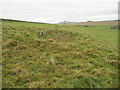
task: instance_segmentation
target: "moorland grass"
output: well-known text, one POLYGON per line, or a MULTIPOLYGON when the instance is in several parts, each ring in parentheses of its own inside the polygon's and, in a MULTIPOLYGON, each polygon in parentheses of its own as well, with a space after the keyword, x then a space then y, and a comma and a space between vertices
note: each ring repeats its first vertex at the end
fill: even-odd
POLYGON ((117 88, 119 84, 118 81, 118 70, 117 66, 119 62, 118 61, 118 30, 116 29, 109 29, 113 26, 92 25, 88 27, 73 25, 59 25, 31 23, 21 22, 13 22, 3 21, 2 38, 3 38, 2 45, 2 58, 3 66, 2 64, 3 70, 3 88, 117 88), (38 33, 46 30, 46 34, 42 36, 38 36, 38 33))

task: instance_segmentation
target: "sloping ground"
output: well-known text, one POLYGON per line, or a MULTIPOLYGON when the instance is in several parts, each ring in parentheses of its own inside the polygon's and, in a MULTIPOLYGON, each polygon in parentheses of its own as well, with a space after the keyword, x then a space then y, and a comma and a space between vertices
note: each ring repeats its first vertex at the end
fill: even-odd
POLYGON ((75 23, 72 25, 118 25, 118 21, 100 21, 96 22, 85 22, 75 23))
POLYGON ((6 88, 21 88, 25 87, 34 88, 56 88, 54 87, 61 88, 88 88, 92 87, 97 88, 117 88, 119 84, 118 81, 118 70, 117 66, 119 62, 117 61, 118 57, 117 51, 117 30, 110 29, 111 26, 92 26, 88 28, 86 28, 82 26, 58 25, 40 24, 29 23, 17 22, 3 22, 3 50, 2 54, 3 60, 3 87, 6 88), (46 31, 45 35, 41 36, 38 35, 38 32, 45 31, 46 29, 46 31))

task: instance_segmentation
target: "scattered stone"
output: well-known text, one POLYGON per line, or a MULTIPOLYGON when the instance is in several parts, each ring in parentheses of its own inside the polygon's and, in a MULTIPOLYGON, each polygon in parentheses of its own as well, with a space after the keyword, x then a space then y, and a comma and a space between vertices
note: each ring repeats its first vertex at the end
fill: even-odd
POLYGON ((42 36, 46 34, 46 30, 44 31, 42 31, 38 33, 40 37, 41 36, 42 36))

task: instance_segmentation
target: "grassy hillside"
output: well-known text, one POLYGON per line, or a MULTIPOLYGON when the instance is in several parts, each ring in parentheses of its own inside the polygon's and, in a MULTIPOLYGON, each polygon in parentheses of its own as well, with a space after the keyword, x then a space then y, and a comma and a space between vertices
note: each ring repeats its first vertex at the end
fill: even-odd
POLYGON ((117 21, 113 20, 114 21, 110 20, 112 21, 100 21, 88 22, 83 22, 77 23, 73 23, 73 25, 118 25, 118 21, 116 20, 117 21))
POLYGON ((118 44, 118 30, 113 29, 109 29, 113 26, 102 26, 93 25, 88 27, 72 25, 60 25, 40 24, 36 23, 16 22, 9 22, 5 21, 7 22, 3 22, 3 43, 2 47, 3 51, 2 53, 3 63, 3 87, 10 88, 20 88, 24 87, 29 88, 81 88, 114 88, 118 87, 118 70, 117 66, 119 62, 118 61, 118 48, 117 50, 118 44), (38 32, 45 31, 46 29, 46 31, 45 35, 41 36, 38 35, 38 32))

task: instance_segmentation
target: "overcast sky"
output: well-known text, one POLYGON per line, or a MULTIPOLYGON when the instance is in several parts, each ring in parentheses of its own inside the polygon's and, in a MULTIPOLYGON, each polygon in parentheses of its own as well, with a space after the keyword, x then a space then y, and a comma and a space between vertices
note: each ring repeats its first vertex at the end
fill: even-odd
POLYGON ((57 23, 63 21, 81 22, 86 21, 97 21, 110 20, 117 19, 118 17, 118 1, 120 0, 2 0, 1 5, 2 3, 2 7, 1 11, 0 18, 5 18, 12 19, 23 20, 39 22, 53 23, 57 23))

